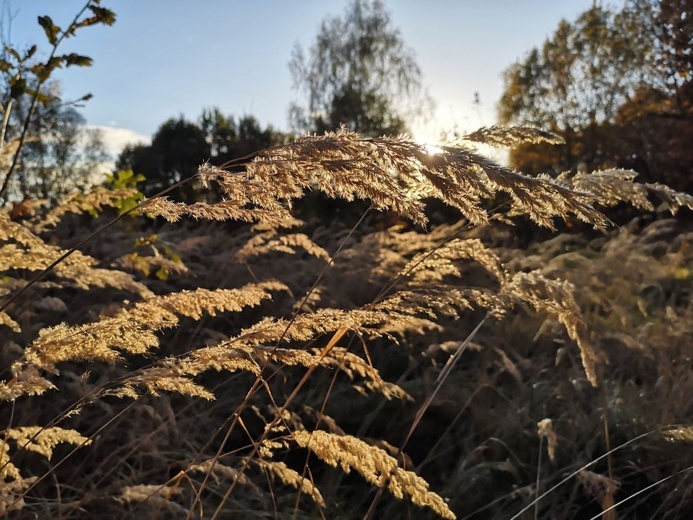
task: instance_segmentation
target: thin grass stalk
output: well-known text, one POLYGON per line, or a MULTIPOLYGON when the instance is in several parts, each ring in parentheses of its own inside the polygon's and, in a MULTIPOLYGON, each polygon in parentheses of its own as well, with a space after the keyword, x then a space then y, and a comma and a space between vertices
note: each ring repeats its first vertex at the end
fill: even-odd
MULTIPOLYGON (((89 394, 81 398, 76 402, 70 405, 67 410, 62 411, 47 423, 28 440, 26 444, 18 449, 16 453, 11 456, 5 465, 0 466, 0 471, 8 464, 14 460, 14 456, 18 455, 24 447, 38 437, 45 430, 56 426, 72 411, 79 409, 85 404, 91 402, 99 396, 108 383, 99 388, 94 390, 89 394)), ((113 423, 117 418, 126 412, 135 404, 134 400, 127 408, 120 412, 110 420, 96 432, 89 437, 87 441, 76 447, 47 472, 38 480, 25 490, 25 493, 29 492, 33 487, 46 477, 53 473, 54 469, 67 460, 74 453, 86 443, 99 433, 106 427, 113 423)), ((16 402, 12 401, 12 419, 16 402)), ((12 507, 16 501, 9 506, 12 507)), ((24 494, 18 498, 23 498, 24 494)), ((154 436, 154 433, 149 434, 154 436)), ((102 479, 106 477, 105 474, 102 479)))
MULTIPOLYGON (((152 497, 157 495, 159 491, 165 489, 170 483, 175 481, 176 487, 172 488, 169 492, 167 498, 168 499, 179 484, 182 477, 182 473, 178 473, 178 474, 172 477, 167 481, 162 484, 157 488, 153 489, 144 499, 136 504, 127 514, 129 516, 145 503, 152 497)), ((158 505, 156 510, 155 515, 152 520, 158 518, 159 512, 165 503, 166 502, 162 500, 158 505)))
POLYGON ((374 301, 378 302, 387 295, 387 293, 391 290, 404 278, 414 270, 423 262, 446 244, 458 236, 468 228, 471 224, 468 224, 448 236, 437 245, 421 257, 419 261, 410 266, 409 270, 405 272, 399 273, 386 283, 378 294, 374 301))
POLYGON ((5 138, 7 130, 9 123, 9 119, 13 105, 15 99, 10 99, 7 105, 4 109, 4 113, 2 127, 0 131, 0 154, 1 154, 5 144, 5 138))
MULTIPOLYGON (((210 476, 214 466, 222 456, 222 448, 228 439, 233 429, 233 426, 238 416, 235 411, 231 416, 226 419, 225 421, 210 438, 204 446, 198 451, 198 455, 201 455, 204 450, 210 446, 213 440, 225 427, 228 422, 232 421, 230 426, 226 430, 226 434, 218 451, 212 459, 212 465, 209 472, 205 474, 203 481, 200 486, 196 491, 194 498, 186 519, 190 519, 196 504, 198 504, 201 511, 203 508, 203 504, 201 498, 202 493, 210 476)), ((251 446, 249 445, 237 449, 236 451, 240 451, 251 446)), ((194 457, 193 462, 196 460, 194 457)))
MULTIPOLYGON (((317 418, 315 429, 318 429, 322 421, 327 403, 334 387, 339 371, 335 370, 327 389, 326 394, 321 406, 320 414, 317 418)), ((302 492, 302 491, 299 487, 292 516, 297 517, 299 504, 302 492)), ((306 472, 310 472, 308 464, 309 462, 310 453, 308 452, 303 466, 302 475, 305 479, 306 472)))
MULTIPOLYGON (((464 351, 486 321, 489 315, 486 315, 472 331, 457 350, 450 358, 436 381, 434 390, 430 393, 418 411, 411 426, 404 440, 402 441, 395 457, 397 459, 401 456, 414 431, 433 400, 444 383, 454 366, 461 356, 464 351)), ((382 496, 388 480, 392 476, 388 474, 388 478, 384 482, 383 487, 380 487, 363 519, 365 520, 373 520, 376 507, 382 496)))
MULTIPOLYGON (((347 236, 343 239, 335 253, 331 255, 331 259, 323 269, 304 298, 301 304, 292 317, 279 340, 274 344, 274 349, 278 348, 311 294, 323 278, 327 270, 341 251, 348 240, 365 218, 372 206, 372 204, 361 216, 357 222, 352 228, 347 236)), ((201 494, 208 480, 210 474, 219 457, 221 448, 229 437, 240 415, 251 398, 260 386, 260 376, 258 376, 251 387, 243 401, 232 415, 234 417, 219 450, 213 459, 210 472, 206 475, 192 505, 201 500, 201 494)), ((277 408, 277 415, 279 419, 318 366, 311 366, 281 408, 277 408)), ((336 331, 329 349, 323 350, 322 358, 330 351, 345 332, 336 331)), ((222 502, 215 512, 213 518, 220 512, 220 508, 230 495, 236 485, 237 479, 229 488, 225 494, 222 502)), ((240 471, 241 476, 247 470, 249 460, 259 452, 254 448, 252 453, 245 460, 240 471)), ((257 441, 258 445, 265 439, 272 427, 278 423, 276 418, 257 441)), ((260 373, 265 370, 269 362, 268 357, 263 364, 260 373)), ((190 514, 186 518, 190 520, 190 514)))
MULTIPOLYGON (((245 460, 240 472, 241 475, 246 471, 250 461, 258 452, 258 446, 266 439, 272 429, 282 418, 283 411, 286 411, 289 405, 297 396, 300 391, 310 378, 318 366, 315 365, 308 368, 306 372, 282 406, 277 411, 275 419, 271 422, 255 444, 252 452, 245 460)), ((323 357, 329 353, 346 331, 345 329, 339 329, 334 335, 321 354, 323 357)), ((223 498, 221 503, 217 508, 211 520, 216 520, 221 512, 221 508, 223 504, 229 497, 238 481, 238 478, 228 489, 223 498)), ((236 417, 233 424, 241 417, 239 411, 233 413, 236 417)), ((258 385, 254 385, 251 390, 255 389, 258 385)), ((228 434, 230 434, 232 427, 230 427, 228 434)), ((259 376, 256 381, 260 380, 259 376)))
MULTIPOLYGON (((610 440, 610 434, 608 421, 609 405, 606 392, 607 392, 607 384, 602 384, 600 392, 602 400, 602 417, 603 429, 605 441, 605 446, 608 453, 611 449, 610 440)), ((608 477, 613 480, 612 458, 609 454, 607 458, 607 465, 608 477)))
MULTIPOLYGON (((553 486, 537 497, 513 516, 509 520, 516 520, 524 513, 535 506, 540 501, 558 488, 579 474, 582 470, 587 469, 601 460, 608 457, 615 452, 641 439, 656 433, 660 432, 663 428, 649 431, 637 436, 630 440, 610 450, 588 463, 582 466, 577 470, 572 473, 553 486)), ((598 518, 601 514, 594 518, 598 518)))
POLYGON ((479 391, 484 387, 480 386, 475 389, 459 410, 454 418, 449 423, 436 442, 428 451, 427 455, 421 462, 417 464, 417 470, 422 471, 420 470, 433 460, 432 454, 436 451, 443 441, 443 440, 471 404, 479 391))
MULTIPOLYGON (((363 221, 367 215, 374 207, 372 203, 364 212, 356 223, 347 235, 342 241, 334 254, 330 255, 330 259, 321 271, 313 284, 302 300, 300 305, 293 314, 291 319, 288 323, 282 335, 276 343, 274 347, 275 349, 279 347, 291 327, 295 321, 311 295, 315 290, 327 271, 333 264, 335 259, 339 254, 348 240, 363 221)), ((323 357, 329 352, 325 352, 323 357)))
POLYGON ((96 431, 89 436, 87 440, 73 449, 61 459, 51 466, 50 470, 46 472, 19 494, 12 503, 11 502, 7 508, 8 512, 33 489, 37 485, 47 477, 55 472, 55 470, 72 457, 72 456, 78 449, 82 448, 85 444, 93 439, 119 417, 129 410, 137 401, 133 401, 125 408, 108 421, 96 431))
MULTIPOLYGON (((275 518, 279 518, 279 514, 277 506, 277 503, 273 487, 272 486, 272 482, 270 472, 267 468, 263 468, 263 473, 267 481, 273 508, 275 518)), ((299 491, 300 494, 300 488, 299 491)))
MULTIPOLYGON (((287 410, 290 403, 295 399, 302 388, 308 381, 318 366, 315 365, 308 368, 306 372, 282 406, 278 408, 275 419, 269 423, 266 429, 254 445, 253 451, 245 460, 240 472, 241 475, 245 472, 251 459, 259 452, 258 446, 266 439, 273 427, 283 420, 283 413, 287 410)), ((321 357, 325 357, 334 347, 339 340, 348 330, 343 328, 335 332, 331 339, 321 352, 321 357)), ((238 480, 237 478, 226 492, 220 504, 211 519, 215 520, 221 512, 221 508, 232 492, 238 480)), ((237 410, 234 414, 236 417, 232 426, 227 434, 227 438, 235 424, 240 418, 240 412, 237 410)), ((260 377, 258 376, 256 382, 248 393, 248 395, 259 386, 260 377)), ((249 398, 248 396, 241 406, 244 406, 249 398)), ((289 431, 288 425, 285 425, 289 431)))
MULTIPOLYGON (((70 411, 77 410, 86 403, 90 401, 90 395, 93 397, 98 395, 99 390, 94 390, 88 395, 81 398, 76 402, 69 406, 68 409, 61 412, 52 419, 33 435, 27 441, 24 445, 20 447, 14 454, 10 456, 6 463, 0 466, 0 472, 9 464, 13 462, 15 456, 19 454, 23 448, 35 440, 44 430, 57 426, 67 415, 70 411)), ((10 429, 14 417, 16 402, 12 400, 10 420, 7 429, 10 429)), ((78 446, 77 449, 82 446, 78 446)))
MULTIPOLYGON (((186 519, 190 520, 193 509, 198 502, 201 508, 203 507, 201 496, 204 490, 212 472, 221 455, 223 448, 231 434, 240 416, 239 409, 248 403, 252 396, 260 385, 260 377, 258 375, 243 401, 235 411, 231 415, 226 422, 231 421, 231 425, 226 429, 226 433, 220 444, 219 448, 212 459, 212 464, 209 471, 205 476, 202 483, 195 496, 191 507, 186 519)), ((246 458, 242 466, 242 473, 248 466, 248 458, 246 458)), ((225 498, 222 502, 222 504, 231 492, 226 491, 225 498)), ((233 489, 237 480, 231 485, 230 489, 233 489)), ((211 444, 211 439, 207 444, 211 444)), ((215 516, 219 510, 218 507, 215 516)))
POLYGON ((624 503, 657 486, 672 478, 684 473, 691 471, 693 471, 693 465, 692 465, 685 468, 663 478, 630 495, 624 499, 603 510, 602 512, 589 519, 592 520, 596 520, 603 517, 604 514, 613 510, 624 503))
MULTIPOLYGON (((542 458, 544 438, 541 434, 539 437, 539 445, 537 465, 536 479, 535 490, 536 488, 535 495, 538 496, 540 491, 541 477, 541 472, 542 458)), ((536 501, 534 511, 534 520, 538 520, 539 510, 539 503, 540 502, 536 501)))

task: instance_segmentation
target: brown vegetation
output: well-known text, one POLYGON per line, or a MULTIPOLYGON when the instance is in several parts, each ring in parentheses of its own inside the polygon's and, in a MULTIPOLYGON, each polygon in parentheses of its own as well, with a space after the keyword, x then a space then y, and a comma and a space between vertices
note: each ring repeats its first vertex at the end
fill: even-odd
POLYGON ((160 197, 149 198, 136 211, 175 222, 161 226, 157 237, 144 217, 122 218, 75 253, 65 254, 104 219, 132 189, 74 197, 49 212, 38 207, 13 219, 9 208, 0 214, 0 314, 2 438, 0 445, 0 510, 11 515, 71 518, 116 517, 176 518, 405 516, 407 511, 448 518, 509 518, 524 508, 548 518, 591 517, 613 506, 629 519, 690 510, 693 502, 681 483, 690 478, 691 454, 671 448, 690 441, 690 340, 693 238, 684 219, 662 218, 659 211, 693 207, 692 197, 658 185, 634 185, 632 173, 619 170, 550 178, 523 175, 494 163, 472 149, 473 141, 514 147, 518 142, 556 141, 555 136, 530 129, 482 129, 434 153, 404 136, 366 139, 344 130, 264 150, 226 170, 203 164, 194 180, 219 186, 220 201, 187 204, 160 197), (332 198, 368 200, 366 213, 330 223, 294 218, 291 202, 316 189, 332 198), (559 224, 574 229, 520 250, 513 223, 526 218, 549 229, 559 224), (613 228, 600 209, 625 202, 648 212, 621 229, 613 228), (432 224, 428 201, 436 198, 460 212, 456 223, 432 224), (385 226, 375 210, 411 220, 385 226), (659 480, 638 501, 620 502, 659 480), (34 277, 65 255, 45 276, 34 277))

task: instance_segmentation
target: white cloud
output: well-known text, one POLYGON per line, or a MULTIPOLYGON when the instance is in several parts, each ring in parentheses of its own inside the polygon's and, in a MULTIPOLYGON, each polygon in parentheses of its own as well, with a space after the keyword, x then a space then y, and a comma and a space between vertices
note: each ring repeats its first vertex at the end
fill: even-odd
POLYGON ((114 161, 126 145, 133 144, 147 144, 151 143, 151 138, 125 128, 120 128, 111 126, 93 125, 87 125, 87 128, 100 131, 102 135, 103 142, 107 153, 114 161))
MULTIPOLYGON (((121 128, 113 126, 95 125, 86 125, 87 130, 98 130, 101 134, 101 136, 108 159, 97 164, 91 175, 90 182, 93 184, 97 184, 103 181, 105 173, 109 173, 114 171, 116 167, 116 161, 123 148, 130 144, 150 144, 151 138, 125 128, 121 128)), ((82 146, 86 145, 86 136, 83 136, 82 146)))

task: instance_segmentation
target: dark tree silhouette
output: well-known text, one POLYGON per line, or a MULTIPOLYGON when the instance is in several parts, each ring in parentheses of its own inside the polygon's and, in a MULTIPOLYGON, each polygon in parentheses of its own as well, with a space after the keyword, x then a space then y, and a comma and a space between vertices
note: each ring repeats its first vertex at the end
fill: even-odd
MULTIPOLYGON (((253 116, 245 116, 237 120, 222 114, 217 107, 204 111, 198 123, 186 120, 182 117, 170 119, 161 125, 153 137, 151 145, 129 145, 123 150, 117 162, 117 169, 131 168, 135 173, 144 175, 146 179, 143 189, 145 194, 150 195, 193 175, 201 164, 209 160, 218 165, 235 158, 285 142, 288 137, 270 127, 263 129, 253 116)), ((184 192, 187 198, 194 196, 189 187, 184 192)))

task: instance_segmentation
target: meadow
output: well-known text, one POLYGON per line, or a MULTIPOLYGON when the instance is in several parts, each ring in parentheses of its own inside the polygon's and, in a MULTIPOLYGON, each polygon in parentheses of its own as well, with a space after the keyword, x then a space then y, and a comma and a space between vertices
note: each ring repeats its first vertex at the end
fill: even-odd
POLYGON ((693 460, 691 341, 693 272, 693 197, 658 184, 636 183, 634 171, 614 170, 550 177, 524 175, 489 160, 475 147, 561 142, 557 136, 530 128, 491 127, 431 149, 403 136, 364 138, 345 129, 301 138, 239 159, 224 169, 206 163, 182 186, 194 187, 199 202, 177 202, 177 186, 144 200, 131 172, 122 172, 87 194, 76 194, 53 206, 27 200, 0 210, 0 429, 0 511, 9 518, 586 518, 684 518, 693 508, 690 483, 693 460))

